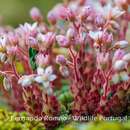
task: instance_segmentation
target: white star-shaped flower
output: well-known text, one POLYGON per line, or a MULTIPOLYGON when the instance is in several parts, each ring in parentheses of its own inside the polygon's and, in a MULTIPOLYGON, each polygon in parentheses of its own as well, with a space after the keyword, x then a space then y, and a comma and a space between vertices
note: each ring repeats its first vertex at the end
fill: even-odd
POLYGON ((34 79, 34 75, 26 75, 22 76, 18 81, 18 84, 22 84, 20 85, 24 87, 31 85, 33 83, 34 79))
POLYGON ((38 83, 43 84, 44 87, 47 88, 49 86, 50 82, 55 80, 56 79, 56 75, 52 73, 54 72, 53 71, 52 66, 47 67, 46 69, 44 69, 40 67, 37 68, 37 75, 34 80, 38 83))

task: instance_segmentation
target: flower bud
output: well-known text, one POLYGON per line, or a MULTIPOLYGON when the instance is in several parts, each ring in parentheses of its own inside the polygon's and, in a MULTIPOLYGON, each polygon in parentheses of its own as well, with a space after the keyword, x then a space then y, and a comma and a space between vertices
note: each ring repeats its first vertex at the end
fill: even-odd
POLYGON ((109 10, 109 14, 108 17, 114 19, 115 19, 121 16, 126 12, 120 9, 120 8, 116 6, 117 7, 112 8, 109 10))
POLYGON ((121 81, 128 81, 130 79, 127 73, 128 72, 122 71, 124 72, 120 72, 120 77, 121 81))
POLYGON ((115 48, 121 48, 122 49, 128 47, 128 42, 124 40, 120 41, 119 41, 115 43, 115 48))
POLYGON ((105 20, 103 16, 102 15, 98 15, 95 20, 95 24, 99 27, 103 27, 104 23, 105 25, 105 20))
POLYGON ((18 49, 17 46, 13 46, 11 47, 7 47, 7 54, 10 55, 14 56, 17 52, 18 49))
POLYGON ((9 33, 8 36, 9 42, 14 45, 17 45, 18 41, 18 36, 12 33, 9 33))
POLYGON ((113 39, 113 35, 111 34, 109 34, 106 40, 107 43, 112 43, 113 39))
POLYGON ((86 1, 87 0, 79 0, 79 3, 80 5, 84 5, 86 1))
POLYGON ((66 60, 64 56, 65 55, 58 55, 56 58, 56 63, 63 65, 67 64, 66 63, 66 60))
POLYGON ((7 42, 7 36, 3 35, 1 36, 0 37, 0 47, 2 48, 6 48, 7 42))
POLYGON ((113 58, 113 62, 117 60, 121 60, 125 54, 125 52, 123 50, 119 49, 115 51, 113 58))
POLYGON ((101 31, 94 31, 96 32, 91 31, 90 30, 89 35, 92 39, 96 41, 102 38, 103 34, 103 32, 101 31))
POLYGON ((4 53, 0 53, 0 60, 2 63, 6 62, 7 58, 6 54, 4 53))
POLYGON ((124 55, 122 59, 123 60, 127 62, 129 62, 130 60, 130 53, 129 53, 125 55, 124 55))
POLYGON ((99 53, 97 56, 97 60, 99 67, 102 67, 100 68, 105 69, 107 67, 109 59, 109 53, 103 54, 105 53, 99 53))
POLYGON ((112 81, 115 85, 116 84, 120 82, 120 78, 119 73, 118 75, 117 73, 113 75, 112 77, 112 81))
POLYGON ((101 5, 103 6, 107 4, 107 0, 100 0, 101 5))
POLYGON ((48 34, 43 34, 39 33, 37 36, 37 39, 40 44, 41 42, 41 46, 44 48, 46 48, 46 49, 51 47, 55 40, 55 34, 51 32, 46 33, 48 34))
POLYGON ((37 41, 36 38, 30 36, 30 37, 27 38, 27 44, 32 47, 35 47, 37 45, 37 41))
POLYGON ((69 9, 67 9, 67 12, 68 18, 70 21, 74 21, 75 19, 75 15, 73 11, 69 9))
POLYGON ((124 9, 125 10, 129 9, 128 8, 128 5, 127 0, 115 0, 116 5, 124 9))
POLYGON ((70 40, 74 39, 75 35, 75 30, 71 28, 69 28, 67 32, 66 37, 70 40))
POLYGON ((117 60, 114 64, 113 68, 117 71, 118 71, 122 70, 126 68, 127 62, 126 62, 123 60, 117 60))
POLYGON ((80 15, 81 20, 85 20, 92 12, 92 10, 91 6, 86 6, 82 8, 80 15))
POLYGON ((8 89, 12 88, 12 86, 10 80, 6 77, 4 77, 3 81, 3 85, 5 89, 6 90, 10 90, 8 89))
POLYGON ((42 20, 42 16, 40 10, 38 9, 39 8, 33 7, 30 12, 30 14, 31 18, 35 21, 41 21, 42 20))
POLYGON ((57 18, 53 12, 51 11, 50 11, 47 16, 48 21, 53 25, 55 25, 57 20, 56 21, 57 18))
POLYGON ((40 53, 38 55, 37 53, 36 59, 36 63, 37 65, 42 67, 43 66, 48 65, 50 61, 50 56, 49 55, 45 55, 40 53))
POLYGON ((56 35, 56 39, 59 45, 62 47, 68 48, 70 45, 69 41, 66 37, 62 35, 58 35, 57 37, 56 35))
POLYGON ((60 66, 60 71, 62 75, 62 76, 66 77, 70 76, 68 75, 70 74, 68 69, 67 66, 60 66))

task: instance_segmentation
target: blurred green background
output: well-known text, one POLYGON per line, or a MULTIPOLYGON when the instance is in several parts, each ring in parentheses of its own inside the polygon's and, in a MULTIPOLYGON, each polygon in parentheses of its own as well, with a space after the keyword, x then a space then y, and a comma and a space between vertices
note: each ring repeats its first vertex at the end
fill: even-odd
POLYGON ((29 10, 34 6, 38 7, 41 11, 43 15, 44 14, 46 17, 46 13, 58 2, 60 2, 63 0, 0 0, 0 21, 1 21, 0 23, 3 24, 15 26, 17 26, 21 23, 27 22, 31 20, 29 16, 29 10))

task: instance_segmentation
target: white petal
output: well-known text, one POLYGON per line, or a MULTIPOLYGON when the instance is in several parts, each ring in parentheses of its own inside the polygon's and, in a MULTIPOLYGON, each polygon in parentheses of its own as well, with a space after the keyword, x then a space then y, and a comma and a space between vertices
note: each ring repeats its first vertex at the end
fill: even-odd
POLYGON ((10 90, 8 89, 12 88, 11 82, 9 80, 9 78, 8 80, 5 76, 3 80, 3 85, 6 90, 10 90))
POLYGON ((123 41, 119 41, 115 43, 115 46, 119 46, 120 48, 124 48, 128 46, 128 42, 125 40, 121 40, 123 41))
POLYGON ((47 87, 46 90, 48 95, 52 95, 53 91, 51 87, 47 87))
POLYGON ((113 7, 112 14, 114 18, 118 18, 119 17, 125 13, 125 11, 121 11, 118 7, 115 7, 114 9, 113 7))
POLYGON ((115 85, 116 84, 120 82, 120 79, 119 74, 114 74, 112 77, 112 81, 115 85))
POLYGON ((43 76, 38 76, 36 77, 35 77, 34 81, 36 81, 38 83, 43 83, 44 81, 42 77, 43 76))
POLYGON ((127 73, 128 72, 123 71, 125 72, 121 72, 120 75, 120 77, 122 81, 128 81, 130 79, 127 73))
POLYGON ((32 84, 32 81, 29 79, 24 79, 22 83, 23 88, 24 86, 28 86, 32 84))
POLYGON ((49 84, 49 82, 43 82, 43 85, 45 88, 49 87, 50 82, 49 84))
POLYGON ((38 67, 37 70, 37 74, 40 75, 44 74, 44 69, 40 67, 38 67))
POLYGON ((129 62, 130 60, 130 53, 129 53, 125 55, 124 55, 122 59, 126 61, 127 62, 129 62))
POLYGON ((49 81, 54 81, 57 77, 57 76, 53 74, 48 77, 49 79, 49 81))
POLYGON ((34 30, 37 26, 37 22, 35 22, 34 24, 33 22, 31 29, 34 30))
POLYGON ((115 70, 121 70, 125 69, 125 68, 127 64, 128 63, 123 60, 117 60, 114 64, 114 66, 113 66, 115 70))
POLYGON ((28 86, 31 85, 34 79, 34 76, 32 75, 24 75, 26 76, 22 76, 18 81, 18 84, 21 84, 24 88, 24 86, 28 86))
POLYGON ((48 66, 45 70, 45 74, 49 75, 48 76, 52 74, 53 72, 52 66, 48 66))
POLYGON ((100 39, 102 35, 102 31, 98 31, 92 32, 94 31, 90 31, 89 34, 89 35, 93 40, 97 40, 100 39))

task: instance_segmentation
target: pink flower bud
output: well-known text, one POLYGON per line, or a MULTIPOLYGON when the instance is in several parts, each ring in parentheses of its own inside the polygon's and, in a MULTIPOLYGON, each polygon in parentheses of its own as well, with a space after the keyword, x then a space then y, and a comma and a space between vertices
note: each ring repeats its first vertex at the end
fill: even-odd
POLYGON ((119 49, 115 51, 113 58, 113 62, 117 60, 121 60, 125 54, 125 52, 123 50, 119 49))
POLYGON ((101 5, 103 6, 107 4, 107 0, 100 0, 101 5))
POLYGON ((70 45, 69 41, 66 37, 62 35, 58 35, 57 37, 56 35, 56 39, 59 45, 62 47, 68 48, 70 45))
POLYGON ((70 28, 69 28, 67 32, 66 37, 70 40, 74 39, 75 35, 76 34, 74 29, 70 28))
POLYGON ((103 27, 104 23, 105 25, 105 20, 103 16, 102 15, 98 15, 95 20, 95 24, 99 27, 103 27))
POLYGON ((51 11, 49 12, 47 17, 49 22, 53 25, 55 25, 57 20, 56 21, 57 18, 53 12, 51 11))
POLYGON ((9 33, 8 36, 9 42, 14 45, 16 45, 18 42, 18 36, 12 33, 9 33))
POLYGON ((38 54, 37 54, 36 58, 36 62, 38 66, 42 66, 41 67, 49 64, 50 60, 50 56, 49 55, 45 55, 41 53, 40 53, 38 54))
POLYGON ((66 77, 70 76, 68 75, 70 74, 68 69, 67 66, 60 66, 60 71, 62 75, 62 76, 66 77))
POLYGON ((124 55, 122 59, 127 62, 130 62, 130 53, 129 53, 125 55, 124 55))
POLYGON ((63 65, 67 64, 66 63, 66 60, 64 56, 65 55, 58 55, 56 58, 56 63, 63 65))
POLYGON ((6 91, 7 90, 8 90, 12 88, 12 84, 9 78, 5 77, 4 77, 3 81, 3 85, 6 91))
POLYGON ((4 63, 7 61, 7 57, 5 53, 1 53, 0 51, 0 60, 3 64, 4 63))
POLYGON ((128 42, 124 40, 120 41, 119 41, 115 43, 115 47, 117 48, 121 48, 122 49, 128 47, 128 42))
POLYGON ((86 6, 82 8, 80 15, 81 20, 85 20, 92 12, 92 10, 91 6, 86 6))
POLYGON ((103 54, 105 53, 101 53, 97 54, 97 60, 99 67, 102 67, 100 68, 105 69, 107 67, 109 59, 109 55, 110 57, 109 53, 103 54))
POLYGON ((33 7, 30 12, 30 14, 31 18, 35 21, 41 21, 42 20, 42 16, 40 10, 38 9, 39 8, 33 7))
POLYGON ((118 71, 122 70, 126 68, 127 62, 123 60, 117 60, 114 64, 113 69, 114 67, 114 70, 118 71))
POLYGON ((106 40, 107 43, 112 43, 113 39, 113 35, 111 34, 109 34, 106 40))
POLYGON ((87 0, 79 0, 79 3, 80 5, 84 5, 86 1, 87 0))
POLYGON ((13 46, 11 47, 7 47, 7 54, 14 56, 17 52, 18 49, 17 46, 13 46))
POLYGON ((75 14, 72 10, 68 9, 67 10, 67 16, 70 21, 74 21, 75 19, 75 14))
POLYGON ((32 47, 35 47, 37 45, 37 41, 36 38, 30 36, 30 37, 27 38, 27 44, 32 47))
POLYGON ((44 48, 50 48, 55 41, 55 34, 51 32, 46 33, 48 34, 43 34, 39 33, 37 36, 37 39, 39 43, 42 43, 40 45, 44 48))
POLYGON ((115 0, 116 5, 126 10, 128 9, 128 0, 115 0))

